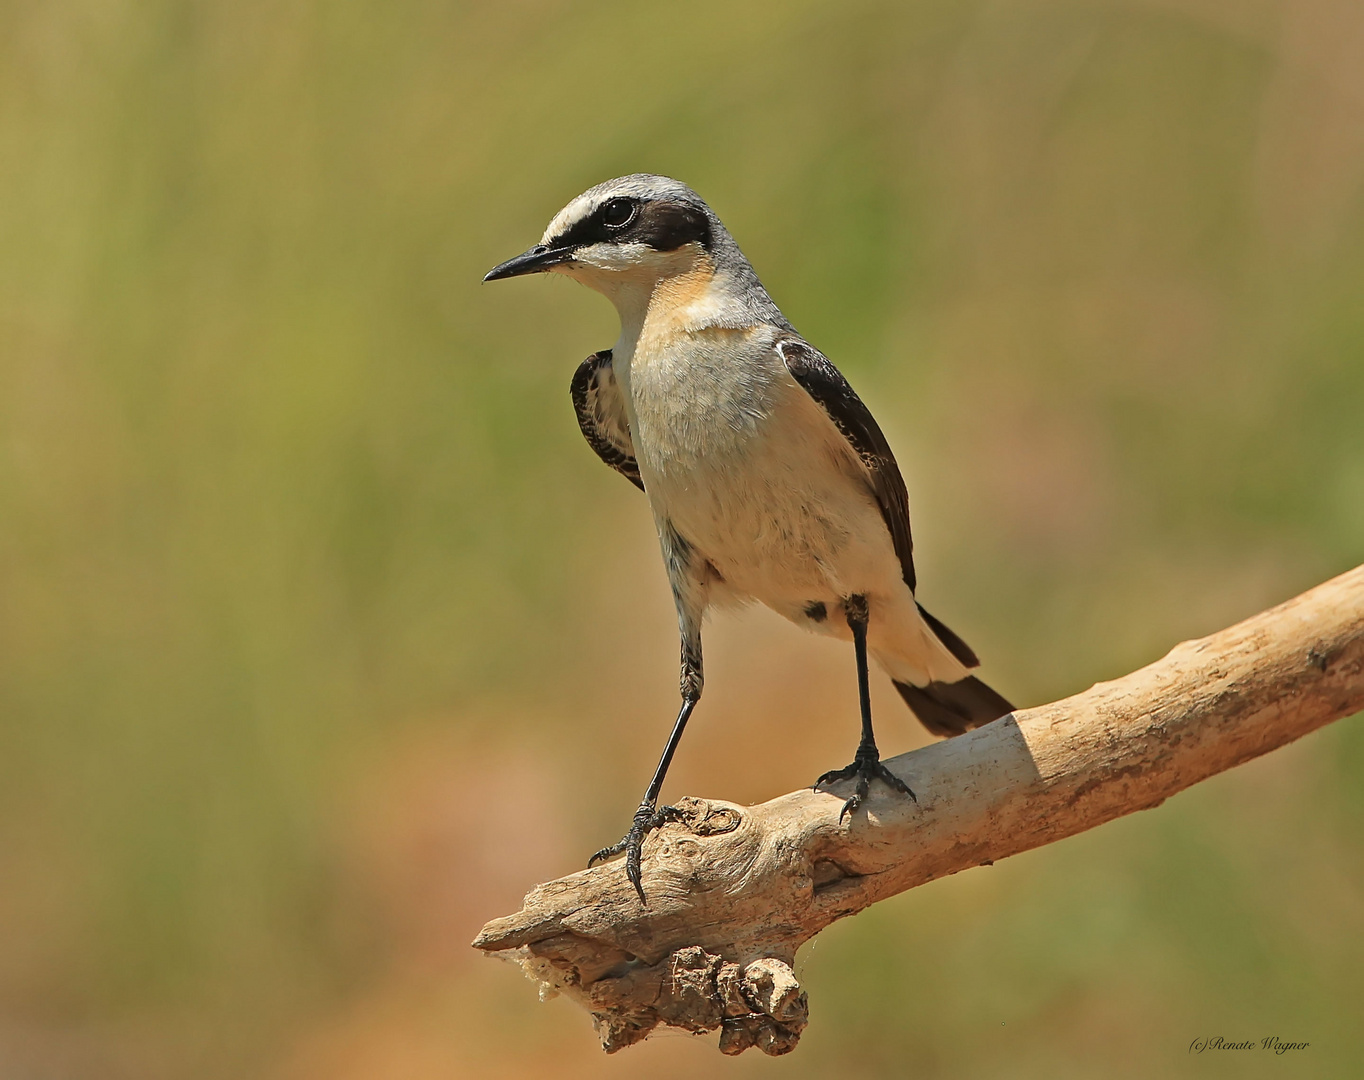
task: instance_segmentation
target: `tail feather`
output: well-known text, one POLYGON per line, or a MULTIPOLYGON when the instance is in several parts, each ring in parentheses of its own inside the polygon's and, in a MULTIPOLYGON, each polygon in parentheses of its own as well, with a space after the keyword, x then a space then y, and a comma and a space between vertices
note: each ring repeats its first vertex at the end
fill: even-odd
POLYGON ((954 632, 920 605, 916 603, 919 614, 945 648, 967 669, 978 667, 980 662, 973 650, 954 632))
POLYGON ((956 682, 931 682, 922 687, 900 682, 893 683, 918 720, 933 734, 948 737, 979 727, 1013 711, 1013 706, 1000 694, 974 676, 968 676, 956 682))

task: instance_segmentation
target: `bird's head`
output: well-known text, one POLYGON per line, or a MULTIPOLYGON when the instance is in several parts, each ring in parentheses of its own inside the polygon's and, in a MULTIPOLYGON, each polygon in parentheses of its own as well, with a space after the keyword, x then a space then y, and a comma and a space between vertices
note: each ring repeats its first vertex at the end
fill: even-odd
POLYGON ((483 280, 490 281, 538 272, 555 272, 568 275, 618 301, 626 294, 649 290, 661 280, 702 269, 714 270, 715 240, 724 229, 704 202, 686 184, 660 175, 637 174, 601 183, 571 201, 553 218, 538 245, 492 269, 483 280))

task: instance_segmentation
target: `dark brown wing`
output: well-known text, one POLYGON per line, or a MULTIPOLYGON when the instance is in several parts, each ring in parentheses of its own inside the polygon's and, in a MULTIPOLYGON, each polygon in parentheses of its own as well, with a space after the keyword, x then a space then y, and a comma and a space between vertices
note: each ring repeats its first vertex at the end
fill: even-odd
POLYGON ((590 356, 580 364, 571 382, 571 395, 580 428, 587 442, 603 461, 628 479, 643 492, 644 487, 635 457, 623 393, 613 371, 611 350, 603 350, 590 356))
POLYGON ((870 412, 835 366, 822 354, 801 339, 788 339, 778 341, 776 348, 794 378, 824 410, 862 462, 872 489, 892 538, 895 551, 900 561, 904 580, 912 592, 917 586, 912 554, 913 547, 906 487, 887 440, 870 412))
MULTIPOLYGON (((906 487, 887 440, 870 412, 832 362, 801 339, 783 339, 776 347, 792 376, 824 410, 862 462, 889 531, 902 568, 903 579, 912 591, 916 591, 916 577, 912 555, 913 547, 906 487)), ((926 623, 946 648, 967 668, 979 666, 977 655, 957 634, 919 605, 919 610, 926 623)))

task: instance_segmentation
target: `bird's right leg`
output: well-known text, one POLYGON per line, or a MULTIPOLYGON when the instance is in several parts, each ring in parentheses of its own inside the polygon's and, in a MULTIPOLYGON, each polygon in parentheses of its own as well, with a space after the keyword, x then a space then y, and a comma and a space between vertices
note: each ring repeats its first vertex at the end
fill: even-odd
POLYGON ((839 821, 856 810, 866 799, 871 781, 877 779, 916 802, 917 798, 907 784, 881 763, 872 725, 867 649, 867 634, 869 618, 869 608, 866 595, 849 596, 844 603, 847 622, 853 634, 858 677, 862 735, 853 763, 842 769, 828 771, 816 781, 816 788, 847 779, 856 779, 855 792, 847 799, 840 813, 839 821))
POLYGON ((666 523, 660 530, 665 560, 677 608, 681 641, 681 664, 680 685, 682 704, 653 776, 626 835, 618 842, 595 853, 590 859, 588 866, 625 852, 627 877, 644 903, 645 899, 642 883, 642 850, 648 832, 675 818, 676 810, 670 806, 658 807, 658 800, 666 775, 686 725, 702 693, 703 679, 701 640, 701 622, 707 599, 707 574, 705 562, 697 557, 690 545, 666 523))

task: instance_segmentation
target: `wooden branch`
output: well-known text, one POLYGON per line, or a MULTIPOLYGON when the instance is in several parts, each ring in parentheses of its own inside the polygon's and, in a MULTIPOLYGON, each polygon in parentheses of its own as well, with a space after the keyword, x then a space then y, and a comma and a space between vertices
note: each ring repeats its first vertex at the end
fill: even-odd
POLYGON ((917 805, 874 784, 865 808, 839 822, 845 792, 801 790, 753 807, 689 798, 679 801, 682 819, 655 832, 646 845, 643 880, 648 904, 640 904, 619 861, 535 887, 519 913, 489 922, 473 945, 518 961, 544 992, 565 992, 589 1009, 608 1053, 640 1040, 660 1023, 695 1031, 720 1029, 720 1050, 735 1054, 753 1045, 772 1055, 792 1050, 807 1020, 807 1002, 790 968, 797 948, 829 924, 880 900, 934 879, 1062 839, 1128 813, 1153 807, 1177 792, 1364 708, 1364 572, 1364 565, 1277 607, 1204 639, 1183 643, 1148 667, 1061 701, 1018 712, 977 730, 888 761, 919 795, 917 805))

